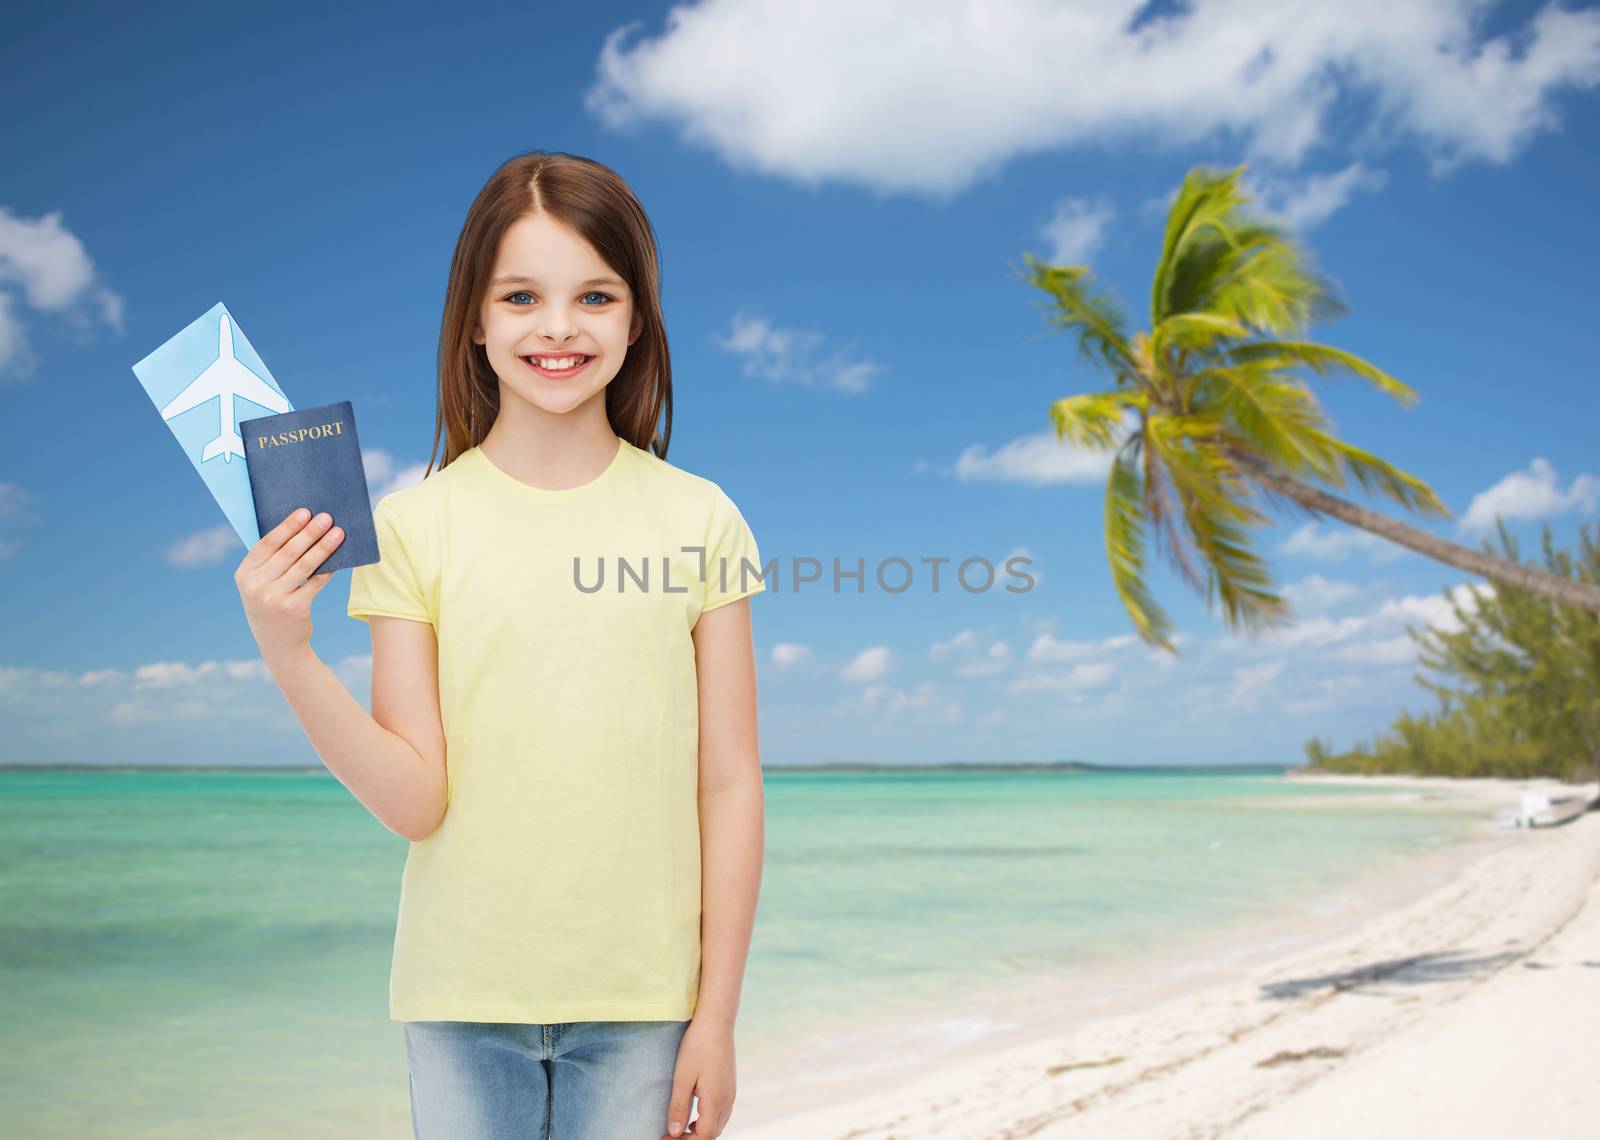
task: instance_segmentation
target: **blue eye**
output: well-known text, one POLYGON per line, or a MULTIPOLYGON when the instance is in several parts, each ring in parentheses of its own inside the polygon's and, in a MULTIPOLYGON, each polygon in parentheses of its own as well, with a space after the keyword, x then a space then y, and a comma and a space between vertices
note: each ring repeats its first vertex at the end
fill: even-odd
MULTIPOLYGON (((603 299, 601 303, 609 303, 616 299, 609 294, 598 291, 592 291, 583 295, 586 297, 599 297, 603 299)), ((502 299, 516 303, 513 298, 520 297, 527 297, 531 299, 533 295, 526 291, 518 291, 508 295, 502 299)))

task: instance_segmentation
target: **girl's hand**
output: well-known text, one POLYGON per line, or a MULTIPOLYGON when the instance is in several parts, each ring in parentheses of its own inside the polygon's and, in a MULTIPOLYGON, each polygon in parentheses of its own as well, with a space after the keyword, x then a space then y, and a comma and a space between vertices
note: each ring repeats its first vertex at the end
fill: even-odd
POLYGON ((265 661, 270 662, 287 658, 309 643, 311 635, 310 609, 313 599, 333 576, 333 572, 313 573, 340 544, 345 534, 340 527, 330 527, 332 517, 325 513, 309 519, 310 511, 302 507, 261 537, 239 565, 235 577, 248 621, 265 661))
POLYGON ((663 1140, 677 1140, 684 1135, 711 1140, 721 1135, 731 1115, 735 1092, 734 1034, 731 1025, 715 1021, 692 1020, 680 1043, 669 1109, 668 1128, 663 1140), (698 1118, 682 1127, 688 1120, 691 1094, 698 1099, 698 1118))

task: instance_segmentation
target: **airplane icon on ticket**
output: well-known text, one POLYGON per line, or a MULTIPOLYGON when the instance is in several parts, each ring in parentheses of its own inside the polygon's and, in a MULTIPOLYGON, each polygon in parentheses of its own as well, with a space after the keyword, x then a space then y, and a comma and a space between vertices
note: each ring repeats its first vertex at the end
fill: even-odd
POLYGON ((160 411, 163 421, 170 421, 213 400, 217 401, 218 434, 204 448, 199 459, 202 463, 220 456, 229 464, 234 454, 244 458, 243 442, 237 430, 238 414, 235 401, 241 397, 274 413, 292 411, 288 399, 234 356, 233 326, 226 312, 220 315, 218 330, 218 357, 160 411))

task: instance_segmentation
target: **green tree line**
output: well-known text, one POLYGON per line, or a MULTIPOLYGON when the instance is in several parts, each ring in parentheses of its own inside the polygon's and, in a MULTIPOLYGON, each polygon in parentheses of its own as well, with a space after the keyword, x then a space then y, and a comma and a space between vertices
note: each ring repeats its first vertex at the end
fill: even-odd
MULTIPOLYGON (((1439 698, 1437 709, 1419 714, 1404 713, 1369 742, 1337 754, 1318 737, 1304 745, 1312 771, 1515 778, 1552 777, 1579 783, 1600 779, 1600 614, 1502 583, 1480 583, 1456 596, 1446 591, 1458 628, 1411 628, 1408 633, 1419 645, 1417 682, 1439 698)), ((1542 525, 1542 560, 1548 572, 1600 585, 1600 545, 1588 527, 1580 527, 1577 551, 1554 550, 1549 525, 1542 525)), ((1516 542, 1499 519, 1495 521, 1502 557, 1520 562, 1516 542)))

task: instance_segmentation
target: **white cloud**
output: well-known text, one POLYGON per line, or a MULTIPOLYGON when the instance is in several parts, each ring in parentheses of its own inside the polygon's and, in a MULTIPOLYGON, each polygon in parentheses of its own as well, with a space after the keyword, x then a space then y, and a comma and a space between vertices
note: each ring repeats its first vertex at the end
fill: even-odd
POLYGON ((990 453, 983 444, 973 444, 964 449, 951 469, 934 468, 942 473, 952 473, 962 481, 1018 482, 1036 486, 1076 483, 1090 484, 1105 481, 1114 453, 1080 447, 1058 438, 1052 430, 1014 439, 990 453))
POLYGON ((996 565, 1002 587, 1014 587, 1017 592, 1024 592, 1038 588, 1045 580, 1046 576, 1040 568, 1039 561, 1030 549, 1022 545, 1012 548, 996 565), (1012 560, 1016 560, 1015 565, 1011 566, 1012 560))
POLYGON ((1381 666, 1408 664, 1415 659, 1417 647, 1406 631, 1411 626, 1431 627, 1447 632, 1459 629, 1449 599, 1457 600, 1470 612, 1479 596, 1492 593, 1492 586, 1479 582, 1466 582, 1451 588, 1448 600, 1444 595, 1410 595, 1385 599, 1365 613, 1336 618, 1320 614, 1265 631, 1253 639, 1231 633, 1218 638, 1212 645, 1223 653, 1238 652, 1307 664, 1321 660, 1381 666))
POLYGON ((1412 553, 1409 549, 1364 530, 1342 524, 1324 526, 1318 522, 1306 522, 1291 533, 1276 549, 1284 555, 1318 561, 1340 562, 1363 554, 1370 563, 1387 563, 1412 553))
POLYGON ((63 214, 59 210, 34 219, 21 218, 0 205, 0 301, 0 374, 28 375, 36 368, 36 359, 27 339, 27 330, 15 304, 19 296, 32 310, 62 316, 79 329, 88 327, 91 313, 121 331, 124 299, 104 285, 81 241, 62 225, 63 214))
POLYGON ((0 524, 13 525, 26 521, 37 521, 27 512, 27 507, 33 500, 33 495, 19 484, 7 482, 0 482, 0 524))
POLYGON ((1069 198, 1059 200, 1053 215, 1043 228, 1043 235, 1050 243, 1049 258, 1052 264, 1084 264, 1103 242, 1106 229, 1114 217, 1114 208, 1104 199, 1069 198))
MULTIPOLYGON (((74 671, 0 665, 0 717, 12 739, 76 738, 87 743, 99 733, 113 750, 129 728, 169 729, 193 721, 195 728, 179 728, 196 746, 190 762, 229 763, 229 748, 214 744, 241 724, 251 725, 251 732, 281 732, 293 740, 300 729, 264 663, 258 658, 223 660, 149 662, 130 669, 111 667, 74 671)), ((370 656, 347 658, 333 664, 334 671, 352 687, 370 668, 370 656)))
POLYGON ((162 553, 163 559, 170 565, 182 568, 195 568, 213 566, 230 557, 235 565, 244 559, 247 550, 231 524, 225 522, 181 538, 168 546, 162 553))
POLYGON ((1340 648, 1327 656, 1331 659, 1354 664, 1362 664, 1380 667, 1409 665, 1417 658, 1417 644, 1407 635, 1399 635, 1391 637, 1371 639, 1340 648))
POLYGON ((1066 671, 1033 673, 1016 679, 1008 685, 1006 691, 1012 695, 1024 695, 1043 692, 1080 700, 1083 690, 1101 686, 1111 679, 1114 673, 1113 666, 1107 662, 1080 663, 1066 671))
POLYGON ((976 650, 980 642, 979 636, 972 629, 966 629, 947 640, 935 643, 930 650, 929 659, 935 663, 947 662, 958 655, 969 655, 976 650))
MULTIPOLYGON (((1036 634, 1026 654, 1026 659, 1031 663, 1062 663, 1139 647, 1143 644, 1135 634, 1120 634, 1096 640, 1068 641, 1056 638, 1051 632, 1045 630, 1036 634)), ((1178 641, 1182 635, 1174 635, 1174 641, 1178 641)))
POLYGON ((1366 616, 1351 616, 1335 619, 1324 616, 1315 616, 1264 632, 1260 637, 1263 644, 1270 642, 1274 649, 1292 650, 1320 648, 1352 638, 1368 628, 1371 619, 1366 616))
POLYGON ((231 680, 256 680, 269 679, 271 675, 260 658, 228 661, 208 660, 195 667, 182 662, 156 662, 140 666, 133 672, 133 688, 169 688, 179 686, 193 686, 215 678, 225 678, 231 680))
POLYGON ((1474 612, 1479 598, 1493 597, 1495 589, 1491 582, 1468 582, 1452 587, 1447 598, 1441 594, 1425 595, 1412 595, 1386 600, 1377 610, 1374 619, 1379 621, 1432 626, 1449 633, 1460 629, 1460 624, 1455 618, 1451 601, 1458 602, 1465 611, 1474 612))
MULTIPOLYGON (((40 517, 28 509, 33 500, 33 495, 19 484, 0 481, 0 526, 32 525, 40 521, 40 517)), ((0 538, 0 560, 9 559, 19 552, 23 544, 22 538, 0 538)))
POLYGON ((814 658, 813 652, 809 646, 791 643, 778 643, 771 648, 770 658, 776 668, 789 668, 812 662, 814 658))
POLYGON ((1317 679, 1313 684, 1314 696, 1289 700, 1283 703, 1283 711, 1296 716, 1305 716, 1333 711, 1343 699, 1360 691, 1368 682, 1367 678, 1357 675, 1340 675, 1317 679))
POLYGON ((1320 574, 1313 574, 1303 579, 1286 584, 1281 591, 1297 614, 1315 613, 1331 609, 1361 595, 1361 588, 1350 582, 1327 579, 1320 574))
POLYGON ((52 670, 0 665, 0 696, 11 699, 25 693, 30 686, 55 688, 68 684, 75 679, 72 673, 61 670, 52 670))
POLYGON ((961 720, 962 708, 959 702, 945 697, 934 682, 923 680, 912 690, 899 689, 882 684, 870 685, 862 691, 861 700, 870 709, 886 718, 897 718, 909 712, 931 712, 946 723, 961 720))
POLYGON ((996 675, 1004 671, 1012 664, 1013 654, 1008 644, 1001 640, 986 640, 969 628, 947 640, 935 643, 930 649, 929 658, 930 663, 952 665, 955 677, 984 677, 996 675))
POLYGON ((893 660, 893 655, 890 649, 884 646, 876 646, 862 651, 839 671, 839 679, 852 682, 866 682, 879 680, 888 673, 893 660))
POLYGON ((856 358, 854 344, 842 346, 824 358, 821 351, 825 338, 821 333, 794 328, 778 327, 764 318, 740 313, 733 316, 728 334, 712 338, 718 346, 744 359, 743 374, 775 381, 830 388, 854 395, 864 392, 874 376, 884 371, 883 367, 869 360, 856 358))
POLYGON ((1560 489, 1554 468, 1545 458, 1535 457, 1526 472, 1513 472, 1486 490, 1476 495, 1459 522, 1459 531, 1476 533, 1493 532, 1495 515, 1499 514, 1508 522, 1551 518, 1571 512, 1592 513, 1600 502, 1600 478, 1586 473, 1576 475, 1565 492, 1560 489))
POLYGON ((1358 191, 1375 191, 1387 184, 1387 174, 1355 160, 1337 172, 1312 174, 1302 178, 1249 174, 1241 182, 1263 211, 1279 218, 1291 228, 1301 232, 1314 228, 1348 203, 1358 191))
POLYGON ((370 500, 374 504, 390 493, 422 482, 428 467, 428 462, 401 463, 383 448, 363 448, 362 453, 364 473, 368 486, 370 500))
POLYGON ((1045 632, 1036 636, 1027 653, 1027 661, 1037 663, 1059 663, 1081 659, 1101 652, 1101 643, 1097 641, 1068 641, 1059 639, 1049 632, 1045 632))
POLYGON ((1286 668, 1287 662, 1282 659, 1239 668, 1233 671, 1233 683, 1222 705, 1227 708, 1255 708, 1261 695, 1272 685, 1286 668))
POLYGON ((26 374, 32 371, 34 364, 32 353, 27 343, 26 332, 22 322, 14 307, 15 297, 8 293, 0 292, 0 376, 7 373, 26 374))
POLYGON ((865 5, 843 0, 707 0, 670 8, 662 31, 652 37, 634 20, 611 32, 601 50, 585 106, 609 127, 659 121, 735 167, 815 185, 834 178, 886 191, 956 194, 1023 154, 1097 144, 1181 147, 1238 141, 1249 157, 1291 168, 1330 139, 1329 113, 1339 99, 1370 111, 1354 123, 1357 146, 1415 141, 1440 174, 1468 159, 1505 163, 1538 132, 1557 128, 1556 95, 1600 80, 1600 12, 1547 5, 1497 38, 1480 36, 1487 6, 1473 0, 1344 0, 1199 0, 1153 16, 1145 0, 1060 5, 1049 0, 887 0, 865 5))

